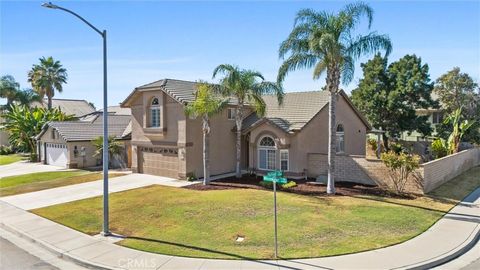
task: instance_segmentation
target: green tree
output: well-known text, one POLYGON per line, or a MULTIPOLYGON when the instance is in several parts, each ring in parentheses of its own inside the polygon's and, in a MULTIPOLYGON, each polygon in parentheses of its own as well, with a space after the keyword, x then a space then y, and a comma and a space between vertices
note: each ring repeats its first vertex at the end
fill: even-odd
POLYGON ((35 153, 35 141, 34 137, 39 134, 42 128, 47 122, 54 121, 65 121, 73 119, 73 115, 66 115, 57 108, 50 110, 43 108, 33 108, 23 105, 12 105, 10 110, 3 114, 2 116, 5 120, 1 129, 7 131, 10 135, 9 140, 12 146, 19 150, 32 153, 35 153))
POLYGON ((360 2, 347 5, 339 12, 335 14, 322 11, 318 12, 310 9, 303 9, 298 12, 294 24, 294 28, 286 40, 281 43, 279 51, 279 57, 285 60, 279 69, 277 81, 282 82, 288 73, 297 69, 314 68, 313 79, 318 79, 326 72, 326 89, 330 92, 329 105, 329 134, 328 157, 328 178, 327 193, 335 193, 334 180, 336 145, 336 128, 335 117, 336 99, 341 81, 346 85, 352 80, 354 72, 354 64, 358 57, 384 49, 387 55, 391 52, 392 46, 389 37, 372 32, 365 35, 354 35, 356 29, 360 24, 360 20, 366 16, 369 29, 373 18, 373 10, 369 5, 360 2))
MULTIPOLYGON (((435 82, 434 92, 438 97, 442 109, 446 114, 450 114, 461 108, 462 108, 462 118, 471 120, 475 122, 471 128, 465 133, 464 138, 466 141, 475 142, 480 144, 480 90, 478 84, 473 80, 469 74, 461 72, 460 68, 456 67, 441 76, 435 82)), ((439 136, 446 139, 453 131, 453 126, 448 123, 443 123, 437 126, 437 132, 439 136)))
MULTIPOLYGON (((120 154, 122 150, 122 147, 120 142, 113 136, 109 136, 108 139, 108 145, 109 163, 109 167, 111 166, 112 158, 116 155, 120 154)), ((92 143, 96 149, 94 155, 92 156, 99 156, 103 158, 103 136, 98 136, 100 137, 95 138, 92 143)))
POLYGON ((55 60, 51 57, 47 58, 43 57, 39 59, 40 64, 35 64, 29 72, 28 75, 28 80, 31 84, 33 88, 42 98, 46 95, 48 99, 48 109, 52 109, 52 99, 55 95, 55 91, 62 92, 63 90, 63 84, 67 84, 67 72, 65 68, 61 65, 60 61, 55 60))
POLYGON ((387 67, 387 59, 377 54, 374 58, 361 65, 364 77, 360 81, 358 87, 352 91, 352 101, 357 108, 362 111, 375 128, 380 128, 386 132, 383 136, 384 145, 388 151, 389 147, 389 138, 398 137, 404 131, 411 132, 416 130, 425 135, 430 134, 432 130, 428 121, 428 116, 420 116, 416 114, 416 109, 425 109, 434 108, 439 105, 431 99, 431 93, 434 85, 430 81, 428 73, 429 69, 427 64, 422 64, 420 58, 413 55, 406 55, 397 61, 392 63, 387 67))
POLYGON ((7 101, 5 107, 8 108, 11 106, 16 98, 18 92, 20 87, 19 83, 15 81, 14 77, 10 75, 5 75, 0 78, 0 98, 5 98, 7 101))
POLYGON ((209 161, 209 145, 210 123, 210 118, 224 109, 228 102, 227 100, 221 99, 215 94, 214 87, 210 84, 204 82, 200 82, 196 84, 197 91, 196 92, 196 97, 194 101, 188 104, 185 108, 185 112, 187 116, 193 117, 197 118, 198 117, 202 119, 203 147, 203 163, 204 177, 203 184, 205 185, 209 184, 210 179, 209 168, 210 168, 209 161))
POLYGON ((235 97, 236 105, 235 119, 236 127, 236 177, 241 178, 241 170, 240 166, 241 156, 241 137, 242 121, 244 116, 245 104, 252 104, 255 112, 261 117, 265 115, 266 104, 261 96, 267 94, 276 94, 278 102, 281 105, 284 94, 281 86, 276 83, 265 81, 263 75, 256 71, 241 69, 239 67, 227 64, 223 64, 216 67, 213 73, 213 78, 220 74, 224 75, 220 80, 220 92, 226 97, 235 97))

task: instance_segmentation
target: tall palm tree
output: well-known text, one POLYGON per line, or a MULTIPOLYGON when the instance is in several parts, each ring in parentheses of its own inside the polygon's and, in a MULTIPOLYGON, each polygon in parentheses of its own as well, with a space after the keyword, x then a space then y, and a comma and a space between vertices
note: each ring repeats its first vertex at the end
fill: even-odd
POLYGON ((187 116, 200 117, 202 120, 203 146, 203 151, 204 177, 203 184, 206 185, 209 183, 210 179, 209 168, 210 170, 209 159, 209 145, 210 123, 210 119, 213 115, 217 114, 224 109, 227 104, 227 100, 221 99, 214 93, 212 85, 204 82, 200 82, 196 84, 197 91, 196 94, 196 99, 185 107, 185 112, 187 116))
POLYGON ((223 64, 216 67, 213 73, 213 78, 220 74, 224 74, 220 81, 220 90, 224 96, 231 97, 235 97, 236 101, 235 124, 236 122, 236 177, 240 179, 241 175, 240 161, 241 159, 241 130, 245 104, 252 104, 255 111, 259 116, 264 116, 266 107, 262 95, 269 94, 276 94, 279 104, 281 104, 283 99, 284 93, 280 84, 266 81, 261 73, 252 70, 240 69, 239 67, 227 64, 223 64))
POLYGON ((52 105, 52 99, 55 93, 55 91, 62 92, 63 88, 62 84, 66 84, 68 75, 66 69, 61 65, 60 61, 55 60, 51 57, 47 58, 43 57, 39 59, 40 64, 34 64, 28 74, 28 80, 32 85, 33 88, 42 98, 46 95, 48 99, 48 109, 51 109, 52 105))
POLYGON ((363 16, 368 19, 368 30, 371 26, 373 15, 373 9, 367 4, 360 2, 346 5, 341 11, 335 14, 322 11, 318 12, 311 9, 303 9, 298 12, 294 24, 294 28, 286 40, 280 44, 279 55, 284 61, 279 70, 277 81, 282 82, 288 73, 297 69, 314 68, 313 79, 318 79, 326 72, 326 89, 329 93, 329 134, 328 157, 328 172, 327 193, 335 194, 334 178, 336 147, 336 139, 335 135, 336 129, 335 119, 336 97, 339 91, 340 79, 344 85, 352 81, 354 70, 354 62, 363 55, 384 49, 387 56, 391 51, 392 47, 389 37, 372 32, 365 35, 353 35, 363 16))

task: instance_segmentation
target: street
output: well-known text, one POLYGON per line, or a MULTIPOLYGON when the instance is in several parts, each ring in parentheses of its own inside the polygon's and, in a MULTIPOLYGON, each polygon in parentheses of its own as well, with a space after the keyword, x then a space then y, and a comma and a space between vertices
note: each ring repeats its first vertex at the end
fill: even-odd
POLYGON ((4 238, 0 237, 0 270, 23 269, 48 270, 58 269, 50 264, 28 253, 22 249, 13 244, 4 238))

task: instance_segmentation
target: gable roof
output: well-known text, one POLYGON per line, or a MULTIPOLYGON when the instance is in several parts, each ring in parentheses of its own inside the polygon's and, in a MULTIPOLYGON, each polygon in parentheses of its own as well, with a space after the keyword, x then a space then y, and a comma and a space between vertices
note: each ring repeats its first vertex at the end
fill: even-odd
MULTIPOLYGON (((89 141, 103 135, 103 120, 102 113, 100 113, 87 120, 65 121, 59 121, 49 122, 42 128, 42 132, 35 137, 39 140, 49 127, 55 128, 65 141, 89 141)), ((131 116, 125 115, 116 115, 108 114, 108 126, 109 136, 113 136, 119 139, 128 139, 131 132, 131 116)))
MULTIPOLYGON (((287 133, 291 133, 300 130, 316 115, 328 104, 329 98, 329 93, 326 91, 310 91, 308 92, 291 92, 285 94, 282 105, 278 105, 276 96, 272 95, 265 95, 263 98, 266 104, 266 112, 264 117, 260 118, 254 113, 251 114, 244 119, 242 125, 243 133, 266 121, 271 123, 287 133)), ((340 95, 342 95, 368 129, 371 129, 370 125, 363 115, 355 108, 347 96, 343 91, 340 91, 340 95)))
MULTIPOLYGON (((196 86, 197 82, 190 81, 171 79, 167 78, 137 87, 134 90, 124 101, 120 103, 120 107, 125 108, 129 107, 131 102, 139 93, 147 91, 156 91, 160 90, 165 92, 169 96, 178 102, 184 105, 195 100, 196 86)), ((229 100, 229 104, 236 104, 235 100, 232 96, 229 100)))
MULTIPOLYGON (((68 115, 74 115, 75 117, 79 117, 95 112, 95 108, 90 105, 86 100, 66 99, 58 99, 54 98, 52 101, 52 108, 59 108, 63 112, 68 115)), ((37 107, 48 108, 48 101, 49 100, 45 99, 40 102, 32 102, 31 107, 37 107)))

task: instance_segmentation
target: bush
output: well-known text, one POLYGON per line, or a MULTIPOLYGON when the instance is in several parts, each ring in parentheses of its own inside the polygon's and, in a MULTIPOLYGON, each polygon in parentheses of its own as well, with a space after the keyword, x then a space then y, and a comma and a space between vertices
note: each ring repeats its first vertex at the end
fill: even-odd
POLYGON ((376 151, 377 151, 378 144, 377 143, 376 139, 370 138, 368 138, 367 143, 370 146, 371 150, 376 151))
POLYGON ((188 173, 187 176, 187 181, 196 181, 197 179, 196 175, 194 174, 196 173, 188 173))
POLYGON ((381 158, 384 163, 389 170, 391 179, 393 184, 394 191, 399 194, 403 193, 409 176, 419 167, 420 156, 408 154, 402 152, 398 154, 393 151, 390 151, 386 153, 382 153, 381 158))
POLYGON ((397 154, 404 153, 405 153, 405 148, 399 143, 391 143, 390 146, 391 151, 392 151, 397 154))
MULTIPOLYGON (((288 189, 297 186, 297 183, 293 181, 288 181, 287 183, 278 185, 279 188, 282 189, 288 189)), ((263 180, 259 182, 259 185, 265 188, 269 189, 273 189, 273 183, 271 182, 263 181, 263 180)))
POLYGON ((438 138, 433 141, 431 145, 431 149, 432 153, 436 160, 437 159, 443 157, 447 155, 448 149, 446 141, 444 139, 438 138))
POLYGON ((0 145, 0 155, 9 155, 14 153, 14 151, 12 147, 13 146, 0 145))

